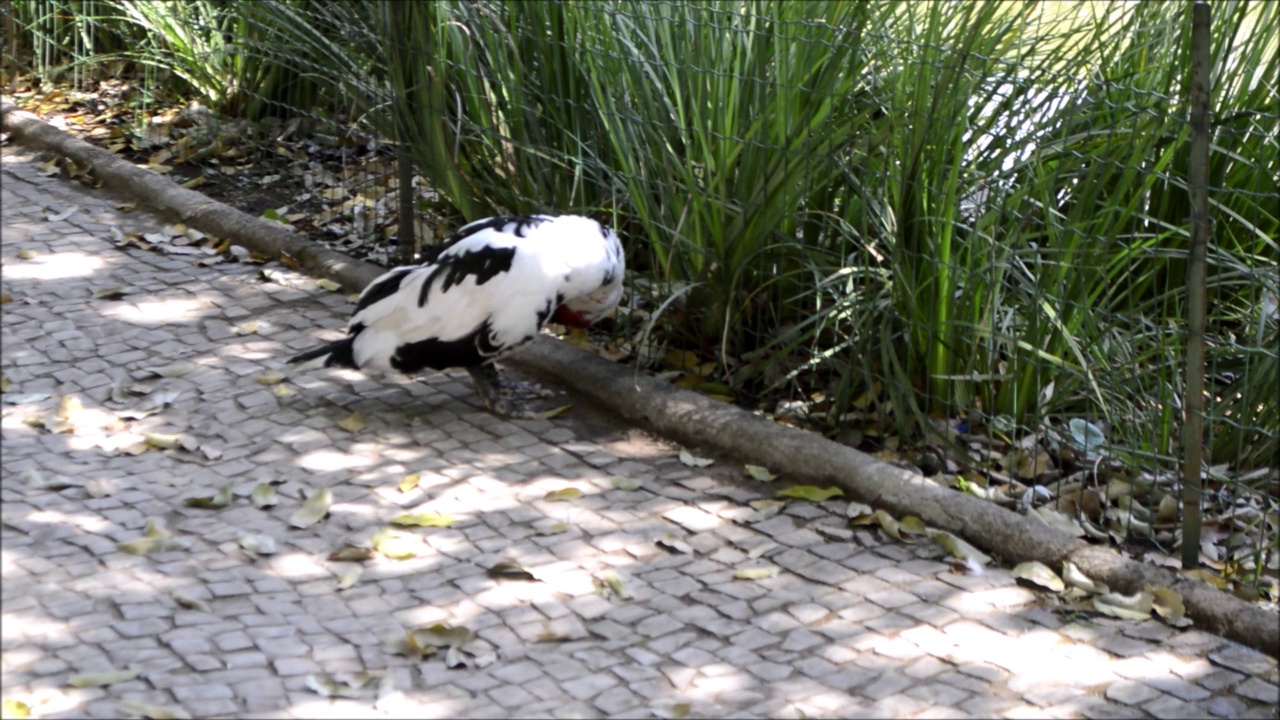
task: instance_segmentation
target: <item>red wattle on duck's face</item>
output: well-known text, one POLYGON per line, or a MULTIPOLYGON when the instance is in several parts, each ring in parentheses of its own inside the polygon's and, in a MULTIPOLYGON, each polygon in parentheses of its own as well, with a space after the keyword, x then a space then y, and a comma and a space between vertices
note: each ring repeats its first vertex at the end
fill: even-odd
POLYGON ((571 310, 563 305, 557 307, 550 320, 571 328, 586 329, 592 324, 583 313, 571 310))

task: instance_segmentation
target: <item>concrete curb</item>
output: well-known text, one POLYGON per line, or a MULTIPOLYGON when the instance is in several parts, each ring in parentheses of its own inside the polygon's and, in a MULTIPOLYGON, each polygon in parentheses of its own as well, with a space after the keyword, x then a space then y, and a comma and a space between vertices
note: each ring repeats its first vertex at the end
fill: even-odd
MULTIPOLYGON (((931 526, 952 532, 1009 563, 1036 560, 1058 570, 1066 560, 1073 562, 1088 576, 1124 593, 1135 593, 1150 585, 1170 587, 1183 595, 1187 611, 1197 626, 1280 658, 1280 625, 1273 614, 1201 582, 1184 579, 1164 569, 1131 561, 1110 548, 1092 545, 999 506, 939 486, 915 474, 881 462, 861 452, 816 435, 777 424, 749 412, 657 380, 544 336, 507 359, 521 370, 562 385, 630 421, 686 445, 709 449, 743 462, 764 465, 794 481, 841 486, 848 497, 873 504, 897 516, 914 513, 931 526)), ((384 270, 318 246, 280 225, 252 217, 75 138, 6 102, 0 109, 4 130, 29 147, 56 152, 82 165, 91 165, 104 184, 160 211, 180 218, 189 226, 278 259, 282 250, 300 262, 303 271, 333 280, 356 292, 384 270)))

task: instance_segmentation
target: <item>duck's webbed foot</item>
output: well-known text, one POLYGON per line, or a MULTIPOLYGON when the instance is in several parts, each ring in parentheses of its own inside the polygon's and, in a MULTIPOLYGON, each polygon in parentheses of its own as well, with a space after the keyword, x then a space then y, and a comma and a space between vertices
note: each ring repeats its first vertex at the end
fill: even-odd
POLYGON ((550 392, 529 383, 503 383, 495 366, 491 362, 486 364, 465 368, 472 378, 482 402, 487 409, 496 415, 517 419, 536 419, 540 414, 526 404, 530 397, 548 397, 550 392), (535 391, 530 391, 527 387, 534 387, 535 391))

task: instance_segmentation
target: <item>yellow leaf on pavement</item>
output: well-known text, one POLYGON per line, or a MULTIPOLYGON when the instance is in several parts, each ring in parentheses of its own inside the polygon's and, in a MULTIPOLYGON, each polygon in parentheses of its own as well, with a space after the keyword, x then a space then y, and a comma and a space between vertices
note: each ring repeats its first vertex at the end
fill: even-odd
POLYGON ((352 433, 356 433, 365 428, 366 424, 360 412, 353 412, 351 415, 337 423, 338 427, 352 433))

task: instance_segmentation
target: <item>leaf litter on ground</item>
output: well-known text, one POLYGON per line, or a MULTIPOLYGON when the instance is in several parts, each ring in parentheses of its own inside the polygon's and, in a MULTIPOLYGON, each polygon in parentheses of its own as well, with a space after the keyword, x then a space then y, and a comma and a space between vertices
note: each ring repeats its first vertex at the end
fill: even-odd
POLYGON ((537 579, 534 575, 518 563, 511 561, 500 561, 487 569, 486 575, 492 579, 499 580, 536 581, 537 579))
POLYGON ((117 549, 125 553, 138 555, 154 553, 172 552, 186 549, 186 543, 174 538, 159 518, 151 517, 147 519, 143 537, 132 540, 117 542, 117 549))
POLYGON ((323 488, 312 493, 310 497, 303 503, 301 507, 292 514, 289 520, 289 524, 296 528, 304 529, 316 524, 328 514, 332 499, 332 494, 329 488, 323 488))
POLYGON ((395 560, 403 560, 415 558, 422 547, 422 541, 419 536, 399 531, 390 527, 385 527, 374 533, 370 539, 374 550, 385 557, 395 560))
POLYGON ((70 675, 67 681, 72 687, 83 688, 101 687, 134 680, 140 675, 140 671, 134 670, 123 670, 121 671, 110 671, 70 675))
POLYGON ((429 512, 423 513, 414 513, 397 515, 389 521, 392 525, 425 527, 436 527, 445 528, 453 526, 457 521, 453 516, 429 512))
POLYGON ((638 489, 643 485, 641 480, 628 477, 616 476, 611 479, 611 483, 614 488, 624 491, 633 491, 638 489))
POLYGON ((820 488, 808 485, 797 485, 781 490, 776 494, 783 497, 807 500, 813 502, 822 502, 833 497, 839 497, 844 495, 843 490, 837 487, 820 488))
POLYGON ((233 483, 225 483, 215 496, 206 496, 186 498, 183 504, 190 507, 206 509, 219 509, 227 507, 233 502, 233 483))
POLYGON ((612 596, 624 601, 631 599, 632 595, 627 589, 623 580, 614 570, 606 570, 593 577, 593 584, 597 593, 606 598, 612 596))
POLYGON ((674 554, 693 554, 693 548, 679 536, 673 533, 668 532, 659 536, 655 541, 658 546, 674 554))
POLYGON ((279 504, 279 498, 275 490, 274 486, 268 483, 259 483, 253 489, 250 494, 250 500, 254 507, 261 509, 265 509, 279 504))
POLYGON ((547 492, 543 499, 548 502, 562 502, 576 500, 582 497, 582 491, 577 488, 572 487, 563 488, 563 489, 547 492))
POLYGON ((715 460, 713 459, 696 456, 691 453, 687 450, 681 449, 678 455, 680 462, 690 467, 698 468, 707 467, 714 464, 715 460))

